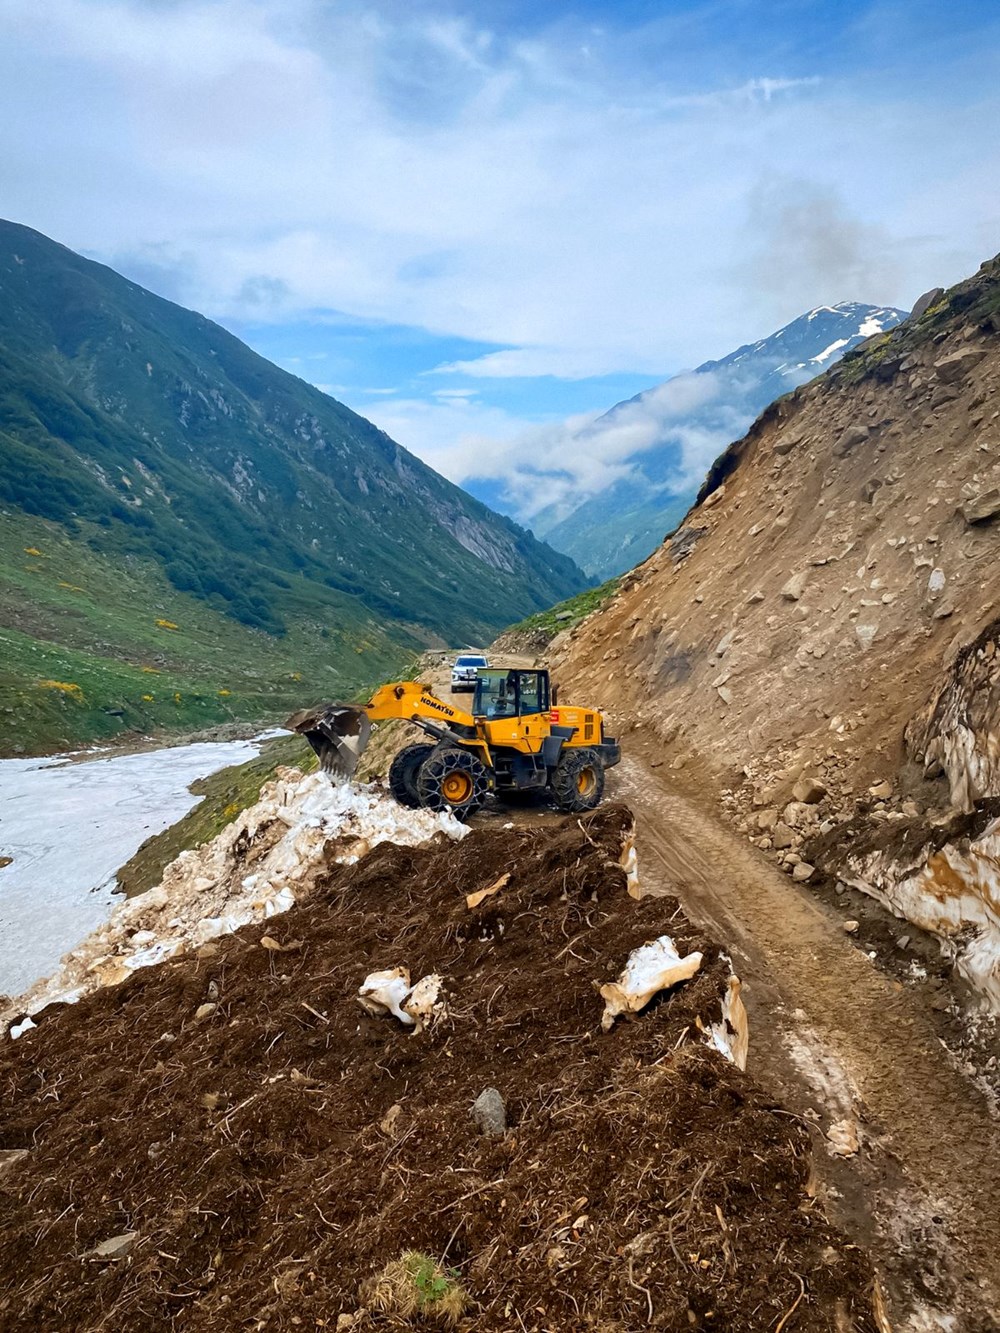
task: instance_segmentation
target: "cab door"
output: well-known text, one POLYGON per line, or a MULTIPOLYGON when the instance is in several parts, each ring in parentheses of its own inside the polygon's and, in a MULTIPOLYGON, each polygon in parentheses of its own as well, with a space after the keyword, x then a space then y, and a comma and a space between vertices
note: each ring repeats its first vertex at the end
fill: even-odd
POLYGON ((547 679, 543 673, 535 671, 524 671, 519 673, 519 688, 518 692, 519 718, 525 750, 538 754, 544 740, 549 735, 547 679))

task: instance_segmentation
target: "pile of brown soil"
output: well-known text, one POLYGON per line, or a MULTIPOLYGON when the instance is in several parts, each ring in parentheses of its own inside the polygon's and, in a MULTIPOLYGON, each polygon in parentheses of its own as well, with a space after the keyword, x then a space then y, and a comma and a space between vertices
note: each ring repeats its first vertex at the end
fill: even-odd
POLYGON ((830 1226, 809 1193, 809 1134, 744 1075, 704 1044, 696 1022, 716 1020, 729 965, 668 898, 631 900, 619 859, 632 819, 622 806, 551 828, 476 831, 464 841, 411 850, 382 844, 355 867, 332 866, 310 899, 284 915, 41 1017, 38 1029, 0 1047, 0 1149, 28 1151, 0 1169, 0 1326, 13 1330, 367 1329, 425 1325, 429 1315, 361 1314, 363 1285, 408 1250, 426 1254, 469 1293, 459 1327, 480 1330, 775 1330, 874 1330, 872 1274, 866 1258, 830 1226), (616 977, 631 949, 664 932, 706 956, 696 977, 603 1035, 595 983, 616 977), (445 976, 451 1016, 420 1036, 363 1012, 353 997, 368 971, 406 964, 415 978, 435 970, 445 976), (472 1101, 489 1085, 507 1102, 507 1134, 486 1138, 469 1115, 472 1101), (508 885, 470 912, 464 898, 507 872, 508 885), (94 1250, 125 1232, 114 1259, 94 1250))

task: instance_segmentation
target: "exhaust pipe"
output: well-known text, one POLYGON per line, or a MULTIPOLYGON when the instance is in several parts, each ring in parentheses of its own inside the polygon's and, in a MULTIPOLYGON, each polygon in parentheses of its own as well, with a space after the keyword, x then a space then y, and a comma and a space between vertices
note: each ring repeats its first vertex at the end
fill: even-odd
POLYGON ((289 729, 304 736, 319 758, 321 769, 333 778, 348 779, 353 777, 361 757, 367 747, 371 730, 371 722, 365 709, 356 705, 344 704, 325 704, 293 714, 284 725, 289 729))

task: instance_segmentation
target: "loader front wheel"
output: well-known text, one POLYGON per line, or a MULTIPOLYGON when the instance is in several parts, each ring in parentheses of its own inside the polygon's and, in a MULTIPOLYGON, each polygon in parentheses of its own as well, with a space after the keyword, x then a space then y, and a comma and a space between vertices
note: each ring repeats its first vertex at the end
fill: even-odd
POLYGON ((388 778, 389 785, 393 795, 400 804, 409 808, 420 808, 421 801, 417 788, 417 780, 420 767, 435 747, 429 744, 418 743, 407 746, 396 754, 390 767, 388 778))
POLYGON ((556 803, 561 810, 572 812, 590 811, 600 804, 604 794, 605 772, 599 754, 592 749, 582 747, 564 750, 558 764, 553 772, 551 784, 556 803))
POLYGON ((417 776, 417 789, 421 805, 435 811, 450 810, 458 819, 464 819, 480 808, 485 801, 489 786, 487 769, 475 755, 458 747, 435 748, 422 765, 417 776))

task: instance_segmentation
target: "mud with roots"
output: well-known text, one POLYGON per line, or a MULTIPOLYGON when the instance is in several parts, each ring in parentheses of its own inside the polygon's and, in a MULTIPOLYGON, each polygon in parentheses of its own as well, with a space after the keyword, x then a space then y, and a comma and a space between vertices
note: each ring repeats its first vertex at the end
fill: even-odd
POLYGON ((687 921, 674 898, 630 898, 621 862, 633 821, 623 806, 543 827, 475 831, 463 841, 410 848, 381 844, 353 867, 331 863, 306 900, 288 912, 65 1007, 44 1010, 36 1030, 0 1047, 0 1148, 14 1151, 0 1175, 0 1324, 6 1329, 383 1329, 426 1325, 425 1311, 404 1317, 367 1308, 364 1295, 387 1266, 409 1253, 428 1256, 468 1297, 457 1326, 469 1330, 717 1330, 875 1331, 877 1295, 869 1262, 827 1219, 811 1191, 809 1131, 707 1042, 701 1029, 718 1018, 731 966, 717 944, 687 921), (616 977, 632 949, 666 932, 682 952, 705 956, 695 976, 603 1034, 595 985, 616 977), (363 1012, 353 998, 369 970, 400 965, 444 976, 449 1016, 419 1035, 363 1012), (486 1086, 498 1088, 506 1106, 507 1132, 487 1137, 472 1120, 470 1106, 486 1086), (502 887, 470 910, 465 897, 508 875, 502 887), (97 1252, 111 1238, 122 1238, 117 1259, 97 1252))

